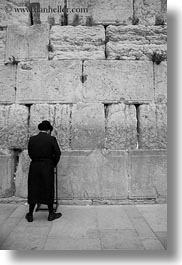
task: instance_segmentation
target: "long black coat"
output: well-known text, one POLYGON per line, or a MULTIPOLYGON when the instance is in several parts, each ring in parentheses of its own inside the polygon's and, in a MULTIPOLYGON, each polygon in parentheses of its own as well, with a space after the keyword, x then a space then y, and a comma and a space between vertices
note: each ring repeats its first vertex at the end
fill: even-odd
POLYGON ((28 177, 28 203, 34 203, 49 204, 53 203, 54 199, 54 168, 57 164, 60 158, 61 152, 57 142, 56 138, 44 132, 40 132, 39 134, 31 137, 28 144, 28 154, 32 160, 30 164, 29 172, 28 177))

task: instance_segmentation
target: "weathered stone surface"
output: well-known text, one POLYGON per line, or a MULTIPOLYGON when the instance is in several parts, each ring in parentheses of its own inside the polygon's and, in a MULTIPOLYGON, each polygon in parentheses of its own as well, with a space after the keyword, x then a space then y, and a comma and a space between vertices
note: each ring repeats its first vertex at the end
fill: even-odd
POLYGON ((26 103, 42 103, 46 102, 61 103, 73 103, 79 101, 82 97, 82 84, 80 80, 82 69, 82 65, 80 61, 76 60, 63 60, 61 61, 42 61, 21 63, 18 65, 17 82, 17 102, 26 103))
POLYGON ((142 45, 128 44, 124 44, 108 42, 106 46, 107 59, 127 60, 152 60, 154 52, 155 53, 156 53, 164 59, 168 58, 167 57, 167 49, 166 45, 142 45))
POLYGON ((36 24, 37 22, 42 23, 48 23, 52 25, 57 24, 63 25, 61 24, 64 23, 63 15, 64 3, 66 1, 62 0, 35 0, 30 0, 31 8, 32 8, 33 22, 34 23, 36 24))
POLYGON ((166 149, 167 147, 167 106, 164 104, 154 105, 156 104, 151 104, 149 105, 141 105, 139 108, 139 148, 144 149, 159 149, 161 148, 166 149))
POLYGON ((132 23, 133 9, 133 2, 130 0, 123 0, 121 4, 120 0, 111 1, 107 0, 100 1, 92 0, 93 1, 87 0, 68 0, 68 21, 69 25, 76 25, 80 24, 84 25, 101 24, 130 24, 132 23))
POLYGON ((27 1, 17 0, 1 0, 0 5, 0 11, 1 9, 0 16, 0 26, 2 27, 9 26, 13 24, 21 24, 30 25, 30 15, 29 10, 26 5, 26 2, 28 2, 28 0, 27 1))
POLYGON ((15 80, 16 70, 16 66, 10 65, 9 65, 0 64, 0 103, 14 103, 15 101, 15 80))
POLYGON ((55 59, 105 59, 105 31, 104 26, 100 25, 101 26, 90 27, 76 26, 78 27, 68 26, 52 26, 50 34, 50 39, 53 51, 49 52, 49 57, 55 59))
POLYGON ((0 197, 8 197, 13 195, 14 188, 13 183, 13 167, 12 158, 11 154, 7 154, 7 153, 0 152, 0 188, 0 197))
POLYGON ((104 199, 118 199, 127 198, 127 192, 128 188, 126 166, 126 160, 127 156, 125 152, 119 151, 112 151, 107 153, 103 153, 102 151, 97 149, 93 151, 72 151, 63 153, 61 160, 58 166, 58 176, 59 198, 64 199, 72 199, 70 198, 85 199, 97 198, 104 199))
POLYGON ((108 61, 100 60, 95 61, 84 61, 84 73, 86 80, 83 85, 84 89, 84 101, 89 102, 102 102, 106 103, 119 102, 123 100, 131 102, 149 102, 154 99, 153 78, 153 62, 135 61, 126 61, 106 60, 108 61))
POLYGON ((78 103, 72 107, 71 140, 71 147, 74 149, 91 149, 100 148, 104 147, 105 121, 104 114, 104 105, 99 103, 92 103, 86 104, 82 103, 78 103))
POLYGON ((122 103, 120 104, 114 104, 109 106, 107 112, 108 110, 108 114, 106 124, 106 148, 111 149, 117 150, 128 149, 133 149, 137 147, 137 124, 136 113, 136 109, 134 105, 126 105, 122 103))
POLYGON ((160 54, 163 58, 163 60, 167 58, 167 27, 158 26, 158 27, 154 26, 146 27, 142 25, 137 26, 132 25, 126 26, 114 26, 112 25, 107 27, 106 32, 106 40, 107 38, 106 51, 107 59, 118 59, 145 60, 151 60, 154 53, 160 54))
POLYGON ((159 25, 164 23, 166 19, 166 11, 167 1, 162 1, 163 3, 163 5, 161 4, 161 0, 135 0, 134 3, 134 17, 136 22, 138 19, 139 24, 152 25, 159 25))
POLYGON ((15 190, 15 196, 20 197, 27 198, 28 186, 27 188, 28 180, 28 174, 30 162, 31 161, 28 155, 27 149, 20 153, 19 160, 19 161, 16 172, 15 185, 16 189, 15 190))
POLYGON ((6 61, 9 61, 9 57, 10 58, 14 57, 16 61, 29 60, 36 59, 34 60, 41 59, 47 59, 48 55, 48 48, 47 46, 49 42, 49 28, 47 24, 40 24, 38 25, 34 25, 29 27, 24 25, 12 25, 8 27, 7 34, 6 55, 6 61))
POLYGON ((30 113, 29 128, 29 135, 31 136, 38 133, 39 132, 38 128, 38 124, 44 120, 49 120, 52 125, 54 125, 55 105, 45 104, 33 104, 30 109, 30 113))
POLYGON ((158 65, 154 65, 155 84, 155 102, 158 103, 166 103, 167 101, 167 62, 162 62, 158 65))
POLYGON ((0 144, 1 148, 10 148, 8 149, 18 148, 22 149, 27 147, 28 127, 27 121, 28 119, 28 110, 25 106, 17 105, 8 105, 6 106, 0 106, 0 144))
POLYGON ((5 58, 5 49, 6 35, 6 30, 4 29, 2 30, 0 30, 0 62, 4 62, 5 58))
POLYGON ((139 150, 135 151, 130 151, 129 154, 129 198, 138 197, 152 197, 150 198, 161 196, 167 196, 167 156, 165 150, 139 150))
POLYGON ((27 148, 28 134, 28 109, 26 106, 15 104, 14 104, 10 106, 8 116, 7 133, 6 131, 7 137, 7 144, 9 149, 18 148, 23 149, 27 148))

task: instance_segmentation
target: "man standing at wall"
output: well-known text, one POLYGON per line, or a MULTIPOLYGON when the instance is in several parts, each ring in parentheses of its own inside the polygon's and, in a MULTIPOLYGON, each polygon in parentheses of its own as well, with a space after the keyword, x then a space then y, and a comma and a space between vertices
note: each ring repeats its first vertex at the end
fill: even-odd
POLYGON ((48 221, 52 221, 62 216, 62 213, 55 213, 53 208, 54 196, 54 168, 57 164, 61 156, 61 152, 55 137, 51 136, 51 132, 53 129, 49 121, 45 120, 38 125, 38 129, 40 130, 39 134, 31 137, 28 144, 28 153, 32 161, 30 165, 28 179, 28 195, 29 211, 25 217, 29 223, 33 221, 33 212, 36 204, 47 204, 48 206, 49 213, 48 217, 48 221))

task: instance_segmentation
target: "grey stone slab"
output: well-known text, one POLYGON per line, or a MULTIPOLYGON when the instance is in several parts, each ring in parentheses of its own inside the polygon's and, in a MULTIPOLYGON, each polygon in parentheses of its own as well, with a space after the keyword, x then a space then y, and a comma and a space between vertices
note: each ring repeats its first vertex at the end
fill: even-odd
POLYGON ((139 106, 138 118, 139 120, 139 148, 142 149, 166 149, 167 147, 167 105, 165 104, 155 104, 151 103, 153 104, 139 106))
POLYGON ((138 150, 136 151, 129 151, 129 194, 130 198, 137 197, 146 197, 155 198, 161 195, 167 196, 167 165, 166 163, 167 159, 165 150, 138 150))
POLYGON ((165 250, 160 241, 155 239, 144 239, 143 241, 142 239, 142 243, 144 246, 145 250, 165 250))
POLYGON ((138 205, 137 207, 146 220, 153 230, 153 231, 157 231, 166 232, 167 230, 167 205, 156 205, 152 207, 151 205, 147 206, 143 205, 138 205))
POLYGON ((95 209, 91 207, 78 207, 80 206, 72 207, 67 208, 60 209, 58 210, 62 212, 62 218, 58 220, 53 223, 53 225, 50 230, 49 235, 50 238, 65 239, 80 239, 82 238, 89 237, 89 232, 90 230, 94 230, 97 226, 97 219, 95 209))
POLYGON ((121 26, 117 26, 109 25, 106 30, 106 37, 108 41, 106 45, 106 51, 107 59, 128 60, 152 60, 154 53, 157 53, 163 60, 167 59, 167 26, 157 26, 159 27, 153 26, 146 27, 143 25, 135 25, 121 26))
POLYGON ((94 27, 80 26, 75 27, 71 26, 52 26, 50 33, 50 40, 52 47, 52 51, 49 52, 49 58, 54 60, 67 59, 80 59, 78 60, 92 59, 96 60, 101 59, 105 59, 105 31, 104 26, 99 25, 94 27))
POLYGON ((138 0, 134 1, 134 17, 136 21, 138 18, 138 23, 141 24, 148 25, 163 24, 166 20, 166 11, 167 1, 153 0, 145 0, 147 1, 141 0, 138 0), (163 2, 163 5, 160 3, 163 2))
POLYGON ((7 197, 12 196, 14 191, 13 178, 13 168, 12 155, 10 154, 0 154, 0 169, 1 167, 0 174, 0 197, 7 197))
POLYGON ((82 63, 78 60, 74 60, 46 61, 40 60, 42 61, 22 62, 18 65, 17 80, 17 102, 22 103, 75 103, 80 102, 83 96, 82 89, 82 84, 80 79, 82 72, 82 63))
POLYGON ((167 232, 163 232, 159 231, 160 232, 155 232, 156 235, 165 249, 167 250, 167 243, 168 239, 167 236, 167 232))
POLYGON ((106 127, 106 148, 111 149, 117 150, 136 149, 137 147, 137 127, 136 110, 135 106, 131 105, 126 105, 122 103, 118 104, 113 104, 109 106, 108 106, 107 110, 106 127))
POLYGON ((104 148, 105 141, 104 137, 105 131, 105 122, 104 109, 104 105, 100 103, 78 103, 72 107, 71 133, 71 145, 72 149, 78 150, 80 149, 82 150, 89 149, 89 150, 97 148, 104 148))
POLYGON ((100 206, 96 208, 97 217, 98 221, 98 225, 99 229, 133 229, 133 225, 122 207, 116 206, 110 206, 112 207, 106 206, 100 206))
POLYGON ((128 0, 123 0, 121 4, 120 0, 111 1, 107 0, 101 1, 91 0, 93 1, 83 0, 68 0, 68 24, 71 25, 75 25, 79 24, 83 25, 102 24, 108 25, 109 24, 124 24, 124 25, 133 23, 132 22, 133 10, 133 4, 131 0, 127 1, 128 0), (70 12, 72 11, 72 8, 74 12, 70 12))
POLYGON ((28 9, 27 8, 25 3, 28 1, 16 0, 1 0, 0 5, 0 11, 1 9, 0 18, 0 27, 5 27, 10 26, 13 24, 30 25, 30 14, 28 9), (19 9, 19 10, 16 9, 20 8, 19 9))
POLYGON ((128 186, 127 180, 128 178, 126 169, 127 155, 124 151, 104 151, 97 149, 93 151, 92 150, 84 151, 68 151, 63 153, 61 160, 58 166, 58 179, 59 195, 60 199, 68 199, 72 198, 83 199, 96 199, 100 198, 105 199, 120 199, 127 198, 128 192, 128 186))
POLYGON ((10 58, 15 57, 13 58, 17 61, 22 61, 42 59, 47 59, 48 57, 48 50, 47 46, 49 42, 49 28, 47 24, 41 24, 37 25, 32 25, 31 27, 27 26, 17 25, 12 25, 8 27, 7 33, 6 54, 5 60, 8 62, 10 58))
POLYGON ((73 238, 61 239, 63 238, 48 238, 44 246, 44 250, 101 250, 100 241, 99 239, 95 239, 81 238, 77 239, 73 238))
MULTIPOLYGON (((42 226, 40 222, 38 226, 36 226, 35 222, 30 223, 29 224, 23 216, 23 219, 15 218, 9 218, 8 220, 12 221, 16 219, 17 220, 19 221, 9 234, 6 238, 1 247, 1 249, 6 250, 39 250, 43 248, 46 239, 50 228, 49 226, 42 226)), ((48 223, 47 219, 46 222, 48 223)))
POLYGON ((144 247, 137 234, 135 230, 129 229, 102 229, 104 230, 100 230, 101 244, 102 250, 144 250, 144 247))
POLYGON ((16 66, 7 64, 9 65, 0 64, 0 93, 1 97, 0 98, 0 102, 1 104, 14 103, 15 101, 15 86, 16 86, 15 82, 16 70, 16 66))
POLYGON ((148 61, 114 60, 99 60, 95 61, 89 60, 91 61, 85 61, 83 65, 84 73, 86 79, 83 85, 84 90, 83 99, 84 102, 92 102, 115 103, 123 101, 126 102, 133 102, 137 103, 150 102, 154 100, 153 73, 153 63, 148 61))

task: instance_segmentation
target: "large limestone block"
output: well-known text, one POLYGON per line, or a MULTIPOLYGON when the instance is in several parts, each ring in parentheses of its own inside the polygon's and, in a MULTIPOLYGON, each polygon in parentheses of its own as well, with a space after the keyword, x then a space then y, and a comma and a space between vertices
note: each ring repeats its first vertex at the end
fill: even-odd
POLYGON ((25 151, 22 151, 19 157, 19 160, 15 176, 15 196, 20 197, 27 198, 28 192, 28 174, 30 162, 31 161, 28 155, 28 154, 27 150, 23 150, 25 151))
POLYGON ((109 106, 107 112, 108 110, 108 114, 106 122, 106 148, 111 149, 119 150, 126 149, 133 149, 137 147, 137 124, 136 113, 136 109, 134 105, 126 105, 122 103, 120 104, 114 104, 109 106))
POLYGON ((30 25, 30 13, 26 3, 29 1, 15 0, 1 0, 0 5, 0 11, 1 9, 0 16, 0 27, 4 27, 9 26, 13 24, 19 24, 30 25))
POLYGON ((10 106, 8 116, 8 122, 7 129, 8 127, 7 134, 7 142, 8 148, 12 149, 14 148, 23 149, 27 148, 28 134, 28 118, 29 112, 28 114, 28 109, 26 106, 15 104, 14 104, 10 106))
POLYGON ((58 184, 59 190, 58 194, 59 198, 64 199, 120 199, 127 198, 128 192, 127 165, 127 154, 123 151, 114 151, 106 152, 97 149, 93 151, 89 150, 85 151, 73 151, 63 152, 61 159, 58 165, 58 184))
POLYGON ((106 40, 107 38, 106 51, 107 59, 117 59, 146 60, 152 60, 154 52, 162 56, 163 60, 167 58, 167 27, 158 26, 158 27, 154 26, 146 27, 142 25, 137 26, 132 25, 124 26, 117 26, 109 25, 106 30, 106 40))
POLYGON ((53 51, 49 52, 49 57, 55 59, 105 59, 105 31, 104 27, 100 25, 101 26, 90 27, 76 26, 78 27, 68 26, 52 26, 50 34, 50 39, 53 51))
POLYGON ((17 149, 23 149, 27 147, 28 131, 28 111, 27 107, 19 105, 13 104, 15 105, 0 106, 0 145, 2 148, 17 149))
POLYGON ((12 155, 7 153, 1 152, 0 153, 0 189, 0 197, 7 197, 12 196, 14 191, 13 176, 13 164, 12 155))
POLYGON ((143 197, 156 198, 162 196, 167 197, 167 156, 165 150, 139 150, 135 151, 129 151, 129 162, 128 166, 129 180, 129 198, 137 198, 143 197))
POLYGON ((80 78, 82 71, 82 65, 80 61, 76 60, 64 60, 60 61, 49 61, 25 62, 18 64, 17 83, 17 102, 26 103, 45 103, 49 102, 58 103, 73 103, 79 101, 82 97, 82 84, 80 78))
POLYGON ((155 0, 135 0, 134 3, 134 14, 135 22, 136 20, 139 24, 150 25, 159 25, 164 23, 166 19, 166 10, 165 6, 167 5, 167 1, 155 0), (163 2, 163 5, 160 3, 163 2))
POLYGON ((6 36, 6 30, 2 29, 4 30, 0 30, 0 62, 4 62, 5 58, 5 50, 6 36))
POLYGON ((49 28, 47 24, 41 24, 37 25, 30 26, 20 25, 12 25, 8 27, 7 34, 6 55, 6 61, 9 61, 9 57, 10 58, 14 57, 16 61, 23 61, 35 59, 35 60, 40 59, 47 59, 48 55, 48 48, 47 46, 49 42, 49 28))
POLYGON ((71 130, 72 134, 71 143, 71 147, 74 149, 91 149, 100 148, 104 147, 105 121, 104 112, 104 105, 99 103, 91 103, 87 104, 81 103, 72 106, 72 117, 71 130))
POLYGON ((153 78, 153 62, 136 61, 132 61, 106 60, 108 61, 100 60, 95 61, 84 61, 84 73, 86 80, 83 85, 84 89, 84 101, 89 102, 102 102, 106 103, 119 102, 124 100, 130 102, 149 102, 154 99, 153 78))
POLYGON ((167 62, 162 62, 158 65, 154 65, 155 84, 155 102, 158 103, 166 103, 167 101, 167 62))
POLYGON ((14 103, 15 101, 15 84, 16 70, 16 66, 7 64, 9 65, 0 64, 0 103, 14 103))
POLYGON ((32 9, 33 22, 34 24, 41 23, 48 23, 52 25, 57 24, 63 25, 61 24, 64 23, 63 13, 65 2, 64 0, 30 0, 30 4, 32 9))
POLYGON ((93 0, 92 1, 88 0, 68 0, 68 21, 69 25, 76 25, 80 24, 84 25, 101 24, 130 24, 132 23, 133 11, 133 1, 131 0, 123 0, 122 2, 119 0, 112 1, 106 0, 99 1, 93 0))
POLYGON ((148 105, 141 105, 139 108, 139 116, 138 114, 139 120, 139 148, 144 149, 166 149, 167 147, 167 106, 164 104, 154 105, 156 104, 152 104, 148 105))

